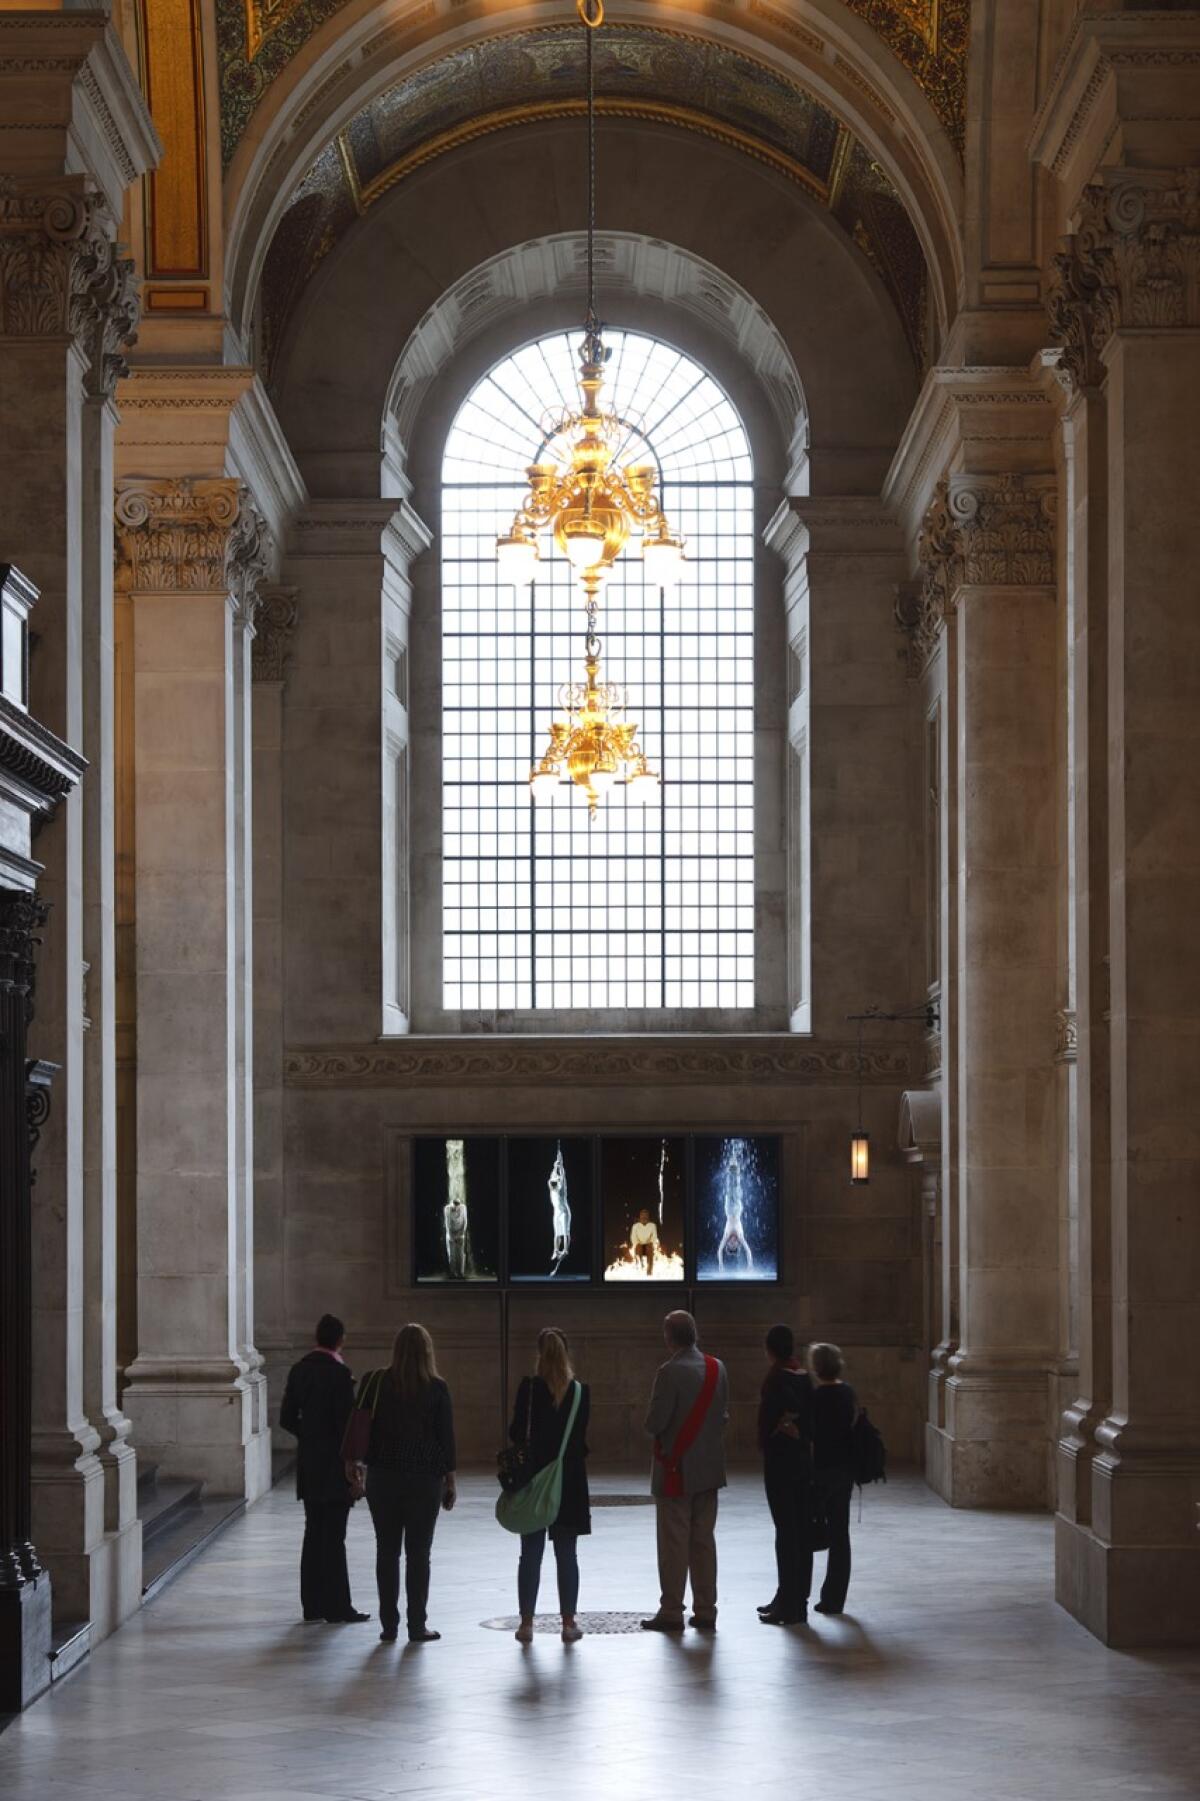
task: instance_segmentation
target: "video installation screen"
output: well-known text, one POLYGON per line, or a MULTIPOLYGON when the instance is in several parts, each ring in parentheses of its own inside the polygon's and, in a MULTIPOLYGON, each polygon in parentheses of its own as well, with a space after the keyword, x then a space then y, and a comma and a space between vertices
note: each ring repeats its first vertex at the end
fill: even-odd
POLYGON ((500 1206, 501 1140, 495 1137, 416 1139, 414 1146, 412 1201, 415 1229, 415 1261, 417 1282, 456 1284, 498 1281, 500 1269, 500 1206))
POLYGON ((513 1283, 526 1281, 587 1282, 591 1280, 593 1223, 592 1140, 587 1138, 512 1138, 507 1141, 508 1276, 513 1283))
POLYGON ((632 1281, 679 1282, 685 1281, 686 1139, 679 1137, 604 1138, 601 1142, 601 1185, 604 1244, 604 1282, 632 1281))
POLYGON ((695 1250, 697 1281, 774 1281, 778 1279, 779 1194, 779 1141, 771 1137, 708 1136, 694 1138, 695 1250))

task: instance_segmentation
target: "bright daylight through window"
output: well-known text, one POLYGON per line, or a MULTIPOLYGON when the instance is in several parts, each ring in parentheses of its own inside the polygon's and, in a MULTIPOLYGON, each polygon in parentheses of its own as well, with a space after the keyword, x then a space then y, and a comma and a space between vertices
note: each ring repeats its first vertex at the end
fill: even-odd
POLYGON ((568 780, 546 805, 532 804, 528 777, 559 709, 556 690, 579 662, 585 623, 583 597, 567 559, 545 539, 534 583, 516 589, 499 579, 494 546, 521 501, 545 431, 547 401, 567 409, 578 405, 578 332, 547 337, 511 355, 475 387, 450 430, 443 467, 443 996, 446 1009, 463 1012, 745 1008, 754 1004, 753 487, 749 445, 736 411, 713 379, 679 351, 637 332, 607 331, 606 403, 631 425, 631 449, 661 468, 663 503, 686 540, 684 575, 675 591, 651 586, 632 543, 604 584, 600 622, 607 678, 624 686, 640 744, 663 784, 646 802, 611 793, 593 821, 568 780))

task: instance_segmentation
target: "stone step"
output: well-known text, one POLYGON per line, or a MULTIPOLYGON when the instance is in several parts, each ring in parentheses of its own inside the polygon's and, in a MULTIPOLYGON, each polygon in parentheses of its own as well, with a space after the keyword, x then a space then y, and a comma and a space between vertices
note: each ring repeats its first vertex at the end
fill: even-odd
POLYGON ((91 1622, 77 1620, 54 1623, 49 1654, 51 1682, 57 1682, 68 1674, 89 1654, 91 1638, 91 1622))
POLYGON ((143 1602, 148 1603, 196 1559, 205 1548, 236 1518, 245 1512, 245 1497, 201 1497, 178 1511, 168 1525, 155 1533, 148 1547, 143 1543, 143 1602))
POLYGON ((138 1503, 138 1515, 142 1525, 144 1551, 162 1534, 172 1529, 182 1516, 199 1507, 203 1492, 203 1483, 186 1479, 168 1480, 152 1482, 144 1487, 139 1482, 138 1503))

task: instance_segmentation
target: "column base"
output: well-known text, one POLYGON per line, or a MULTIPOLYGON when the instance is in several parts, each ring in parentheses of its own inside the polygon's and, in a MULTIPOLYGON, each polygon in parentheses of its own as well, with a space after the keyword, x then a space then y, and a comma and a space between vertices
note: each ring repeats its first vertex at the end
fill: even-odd
POLYGON ((202 1482, 211 1495, 243 1497, 249 1504, 271 1487, 271 1449, 269 1428, 255 1429, 253 1384, 241 1375, 214 1383, 183 1372, 177 1380, 159 1370, 140 1370, 135 1362, 123 1399, 123 1409, 131 1420, 140 1458, 156 1465, 160 1476, 202 1482))
POLYGON ((51 1577, 46 1571, 14 1588, 0 1589, 0 1715, 22 1711, 49 1687, 51 1679, 51 1577))
POLYGON ((1047 1431, 1047 1392, 1044 1371, 949 1376, 944 1387, 946 1424, 925 1423, 926 1479, 929 1486, 953 1507, 1044 1511, 1051 1505, 1054 1446, 1047 1431))
MULTIPOLYGON (((141 1605, 142 1573, 141 1527, 133 1506, 118 1528, 105 1530, 106 1473, 98 1457, 87 1455, 71 1466, 35 1462, 31 1494, 39 1555, 53 1577, 56 1621, 90 1621, 93 1644, 109 1634, 141 1605)), ((135 1482, 132 1452, 118 1478, 129 1483, 135 1482)))
POLYGON ((1112 1546, 1101 1541, 1090 1527, 1056 1516, 1055 1592, 1058 1603, 1104 1644, 1118 1649, 1200 1645, 1200 1545, 1169 1545, 1112 1546))

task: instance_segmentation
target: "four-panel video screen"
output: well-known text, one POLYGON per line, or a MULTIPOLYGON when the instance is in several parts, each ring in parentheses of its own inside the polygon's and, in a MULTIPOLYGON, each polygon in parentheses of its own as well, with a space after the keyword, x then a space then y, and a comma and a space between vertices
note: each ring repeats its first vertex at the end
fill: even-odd
POLYGON ((413 1140, 412 1202, 416 1282, 443 1285, 552 1283, 558 1285, 610 1283, 773 1282, 779 1279, 780 1140, 775 1136, 697 1135, 424 1137, 413 1140))

